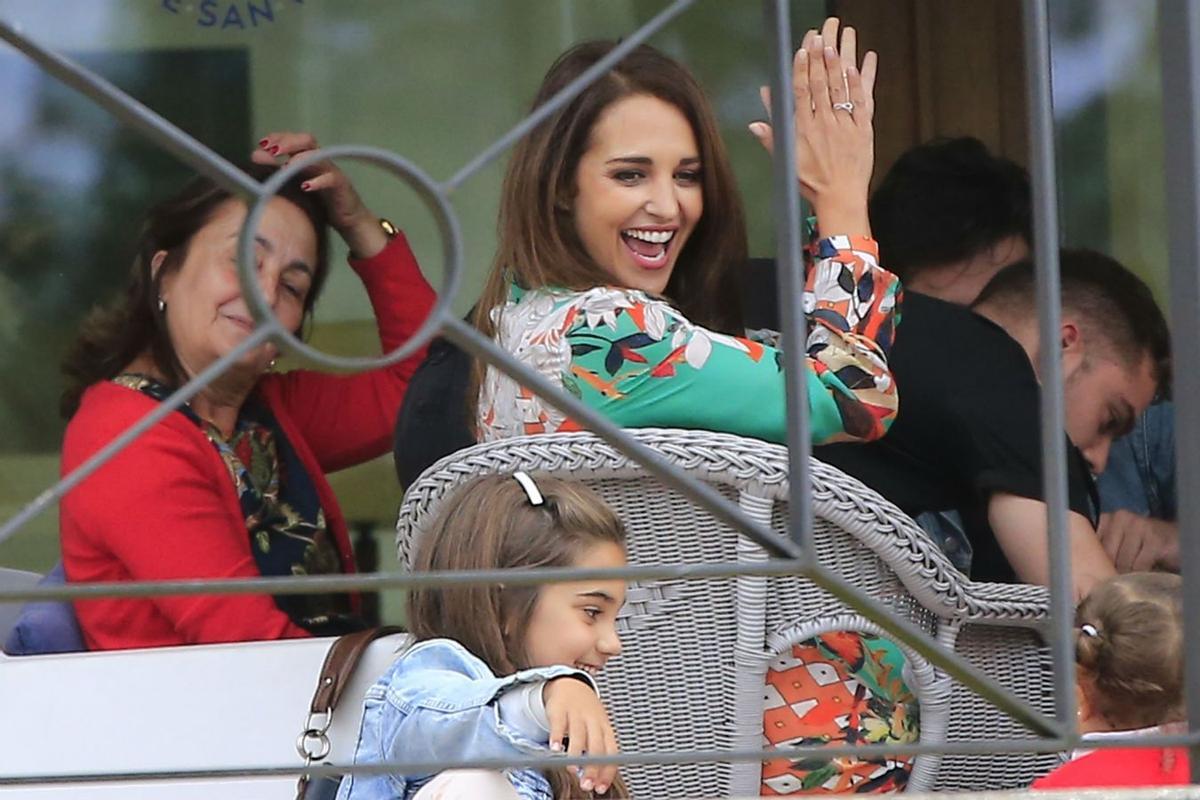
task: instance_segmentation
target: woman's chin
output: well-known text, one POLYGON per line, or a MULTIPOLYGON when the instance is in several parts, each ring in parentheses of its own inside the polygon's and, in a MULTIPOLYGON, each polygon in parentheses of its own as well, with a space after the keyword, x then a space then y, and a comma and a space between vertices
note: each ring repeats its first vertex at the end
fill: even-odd
POLYGON ((662 267, 654 269, 647 269, 634 265, 624 265, 623 269, 616 271, 616 277, 620 285, 630 289, 638 290, 651 295, 664 295, 674 267, 671 263, 662 267))
POLYGON ((257 349, 243 355, 232 364, 230 369, 243 373, 261 374, 269 370, 276 355, 274 351, 265 351, 261 349, 257 349))

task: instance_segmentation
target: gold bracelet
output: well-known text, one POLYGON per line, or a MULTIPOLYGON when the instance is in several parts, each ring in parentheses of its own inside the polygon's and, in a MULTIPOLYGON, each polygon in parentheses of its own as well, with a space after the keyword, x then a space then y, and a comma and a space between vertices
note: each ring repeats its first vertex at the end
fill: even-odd
POLYGON ((396 237, 400 232, 398 228, 390 221, 384 218, 380 218, 379 223, 389 240, 396 237))

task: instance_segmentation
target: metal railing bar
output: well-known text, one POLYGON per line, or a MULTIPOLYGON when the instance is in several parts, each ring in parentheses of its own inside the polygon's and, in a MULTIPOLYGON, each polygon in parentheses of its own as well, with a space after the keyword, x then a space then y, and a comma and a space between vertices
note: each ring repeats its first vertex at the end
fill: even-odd
MULTIPOLYGON (((892 618, 886 609, 811 563, 807 552, 790 539, 775 536, 706 484, 682 474, 608 420, 528 368, 470 326, 452 317, 444 322, 445 336, 475 355, 485 357, 497 367, 582 423, 665 483, 678 490, 728 524, 752 538, 769 552, 790 558, 764 566, 788 573, 803 571, 904 642, 956 677, 1006 712, 1033 728, 1054 733, 1055 729, 976 673, 955 654, 947 652, 906 621, 892 618)), ((105 81, 23 37, 8 25, 0 22, 0 39, 8 41, 60 80, 87 95, 106 110, 194 168, 232 190, 261 198, 264 189, 243 173, 105 81)), ((206 369, 106 447, 0 527, 0 542, 76 485, 124 446, 185 402, 237 358, 266 339, 283 333, 274 321, 260 327, 235 350, 206 369)), ((519 124, 437 189, 443 197, 565 104, 630 51, 690 6, 694 0, 677 0, 623 42, 603 60, 519 124)), ((230 583, 229 591, 268 591, 253 584, 273 584, 273 590, 312 592, 316 584, 336 585, 338 581, 361 584, 365 578, 346 576, 323 576, 311 578, 268 578, 231 581, 188 581, 190 593, 214 593, 214 587, 230 583)), ((777 162, 777 180, 786 214, 795 217, 781 239, 780 256, 785 267, 782 285, 798 278, 799 201, 795 186, 789 191, 783 184, 794 176, 785 159, 777 162)), ((109 596, 136 595, 140 586, 146 595, 167 593, 168 582, 114 586, 98 584, 66 587, 57 591, 64 595, 90 590, 109 596)), ((788 84, 781 74, 775 74, 776 122, 790 128, 793 120, 786 110, 791 93, 781 88, 788 84)), ((791 526, 802 537, 809 535, 810 524, 807 492, 799 500, 801 524, 791 526)), ((806 750, 794 748, 790 750, 744 751, 749 759, 778 758, 806 750)), ((706 565, 727 575, 753 573, 752 565, 706 565)), ((776 73, 790 47, 790 34, 785 46, 781 35, 776 42, 776 73)), ((616 759, 634 764, 639 759, 661 762, 664 754, 646 754, 616 759)), ((662 567, 667 577, 697 570, 693 567, 662 567)), ((805 423, 789 418, 789 437, 796 436, 805 423)), ((784 314, 795 314, 799 298, 788 296, 784 314)), ((805 364, 799 360, 800 369, 792 369, 791 381, 802 382, 805 364)), ((803 359, 803 339, 790 349, 794 359, 803 359)), ((931 745, 928 752, 955 752, 950 745, 931 745)), ((710 760, 729 760, 731 751, 716 751, 710 760)), ((561 579, 578 578, 582 572, 566 569, 561 579)), ((975 743, 995 753, 1000 742, 975 743)), ((701 753, 680 754, 680 760, 695 761, 701 753)), ((881 747, 879 752, 900 753, 904 747, 881 747)), ((775 14, 786 13, 784 3, 774 2, 775 14)), ((791 333, 803 335, 804 320, 801 315, 798 332, 794 324, 791 333)), ((803 478, 807 479, 807 458, 798 467, 803 478)), ((811 753, 830 753, 827 747, 817 747, 811 753)), ((771 4, 769 0, 763 5, 770 21, 771 4)), ((790 397, 788 404, 807 410, 790 397)), ((24 594, 34 596, 46 590, 32 590, 24 594)), ((625 568, 625 574, 635 573, 639 568, 625 568)), ((809 442, 805 439, 801 448, 806 453, 809 442)), ((1028 751, 1029 741, 1018 742, 1028 751)), ((859 747, 840 750, 854 753, 859 747)), ((531 575, 530 582, 543 582, 531 575)))
MULTIPOLYGON (((932 754, 961 755, 987 755, 1005 753, 1052 753, 1071 748, 1079 742, 1065 739, 1001 739, 923 744, 892 745, 868 744, 838 746, 814 745, 770 749, 688 750, 624 753, 613 756, 583 756, 570 758, 571 765, 616 764, 624 765, 750 761, 839 756, 874 757, 902 757, 932 754)), ((556 768, 568 762, 564 755, 505 759, 478 759, 470 761, 398 761, 349 765, 300 765, 112 773, 71 773, 0 777, 0 786, 42 783, 64 783, 287 776, 306 772, 316 777, 335 777, 343 775, 424 774, 452 769, 556 768)), ((1195 742, 1197 738, 1186 736, 1141 736, 1086 741, 1089 749, 1186 746, 1195 742)))
POLYGON ((1061 287, 1059 269, 1059 237, 1054 124, 1046 0, 1024 0, 1023 12, 1030 129, 1031 181, 1033 207, 1035 282, 1039 329, 1041 449, 1043 497, 1046 505, 1050 578, 1050 615, 1053 633, 1050 647, 1054 672, 1056 718, 1061 726, 1073 728, 1075 724, 1075 662, 1073 629, 1074 600, 1067 526, 1068 495, 1063 380, 1060 350, 1057 346, 1061 321, 1061 287))
POLYGON ((502 583, 513 586, 537 585, 569 581, 622 579, 636 580, 691 579, 697 580, 730 578, 742 575, 776 576, 801 574, 802 563, 784 559, 772 559, 765 562, 714 562, 695 564, 628 565, 620 568, 586 569, 571 567, 412 572, 395 571, 349 575, 330 575, 89 583, 29 587, 22 589, 0 589, 0 603, 34 601, 66 601, 103 598, 230 594, 261 594, 282 595, 402 589, 436 586, 470 586, 502 583))
POLYGON ((772 120, 775 135, 773 187, 777 266, 777 302, 779 307, 783 352, 787 365, 784 375, 785 384, 789 478, 788 528, 791 539, 805 552, 812 552, 812 516, 809 459, 811 452, 807 383, 810 371, 807 362, 807 326, 803 306, 805 280, 802 247, 802 208, 796 169, 796 150, 791 145, 795 138, 794 95, 792 84, 792 62, 793 44, 788 0, 764 0, 763 13, 769 46, 772 120))
POLYGON ((693 4, 696 0, 675 0, 669 6, 624 39, 608 54, 536 109, 441 185, 442 191, 447 194, 451 193, 470 177, 488 165, 529 132, 570 102, 598 78, 607 72, 631 51, 651 37, 693 4))
POLYGON ((245 354, 275 334, 275 327, 269 323, 257 328, 232 350, 195 376, 134 424, 29 503, 0 527, 0 543, 13 535, 26 523, 48 508, 138 437, 184 404, 203 389, 208 383, 245 354))
POLYGON ((679 490, 719 520, 745 534, 772 556, 804 561, 806 555, 791 541, 775 535, 707 484, 672 467, 658 453, 636 441, 629 433, 603 414, 552 383, 541 373, 517 361, 505 350, 469 323, 456 319, 447 319, 444 324, 442 335, 473 356, 484 360, 601 437, 618 451, 636 462, 669 487, 679 490))
POLYGON ((184 163, 235 194, 253 197, 260 195, 260 186, 257 181, 191 136, 126 94, 109 82, 64 57, 45 48, 20 33, 12 24, 0 20, 0 40, 6 41, 63 83, 75 89, 117 118, 184 163))
MULTIPOLYGON (((1175 444, 1176 472, 1185 630, 1195 631, 1200 621, 1200 518, 1200 457, 1200 391, 1200 259, 1200 7, 1187 0, 1159 0, 1159 42, 1161 61, 1164 149, 1168 236, 1173 372, 1180 389, 1174 393, 1176 429, 1175 444)), ((1200 636, 1184 636, 1186 706, 1191 731, 1200 730, 1200 636)), ((1193 745, 1190 754, 1191 782, 1200 784, 1200 746, 1193 745)))
POLYGON ((261 594, 284 595, 364 590, 375 591, 443 585, 467 586, 488 584, 529 585, 581 580, 607 580, 720 579, 744 575, 761 576, 804 575, 863 614, 891 634, 913 648, 952 677, 1039 735, 1059 736, 1058 728, 980 673, 975 668, 943 648, 910 623, 889 613, 885 607, 819 568, 805 570, 806 562, 772 559, 765 562, 725 562, 698 564, 628 566, 609 569, 550 568, 508 570, 435 571, 418 573, 399 571, 358 575, 323 575, 317 576, 90 583, 0 590, 0 602, 69 601, 100 598, 235 594, 261 594))
POLYGON ((893 615, 880 603, 826 570, 822 565, 816 564, 806 573, 809 579, 848 605, 852 606, 889 633, 918 652, 935 666, 982 698, 1038 735, 1061 738, 1069 726, 1064 726, 1034 710, 1023 701, 981 673, 964 659, 930 639, 924 632, 899 615, 893 615))

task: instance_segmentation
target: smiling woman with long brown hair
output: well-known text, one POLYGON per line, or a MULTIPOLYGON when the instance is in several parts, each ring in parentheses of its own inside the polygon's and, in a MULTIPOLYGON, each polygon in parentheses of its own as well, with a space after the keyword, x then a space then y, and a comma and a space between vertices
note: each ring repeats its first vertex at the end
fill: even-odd
MULTIPOLYGON (((497 253, 474 322, 515 357, 622 425, 679 427, 726 431, 782 443, 787 432, 782 360, 773 339, 747 339, 741 324, 735 272, 746 260, 746 231, 736 185, 710 104, 687 68, 649 46, 641 46, 518 143, 508 169, 502 194, 497 253)), ((807 342, 808 396, 813 442, 864 441, 881 437, 896 412, 898 396, 885 363, 897 311, 898 281, 879 267, 867 217, 867 193, 873 160, 872 123, 873 54, 858 69, 853 29, 845 30, 839 54, 837 20, 828 21, 821 35, 811 30, 795 59, 797 157, 802 190, 814 206, 824 238, 815 243, 804 295, 811 331, 807 342)), ((577 429, 577 424, 499 371, 476 364, 472 420, 479 439, 577 429)), ((590 41, 567 50, 551 68, 533 102, 538 107, 610 52, 615 44, 590 41)), ((751 130, 770 148, 770 126, 759 122, 751 130)))

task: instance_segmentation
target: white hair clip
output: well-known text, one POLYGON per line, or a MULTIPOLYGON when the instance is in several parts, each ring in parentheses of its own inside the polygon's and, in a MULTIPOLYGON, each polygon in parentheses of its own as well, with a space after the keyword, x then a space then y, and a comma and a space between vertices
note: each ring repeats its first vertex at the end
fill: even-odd
POLYGON ((526 473, 522 471, 518 471, 513 473, 512 477, 522 486, 532 506, 540 506, 544 503, 544 499, 534 480, 526 473))
POLYGON ((1085 623, 1080 626, 1080 632, 1086 636, 1094 638, 1099 637, 1099 632, 1095 626, 1085 623))

